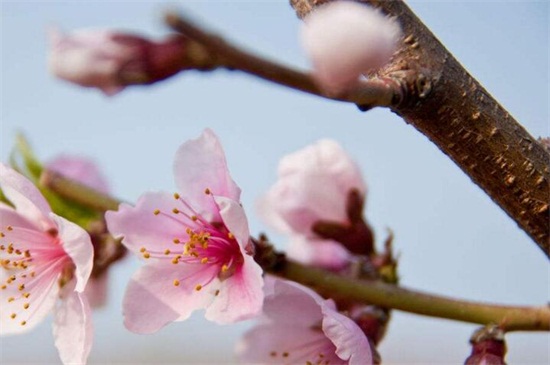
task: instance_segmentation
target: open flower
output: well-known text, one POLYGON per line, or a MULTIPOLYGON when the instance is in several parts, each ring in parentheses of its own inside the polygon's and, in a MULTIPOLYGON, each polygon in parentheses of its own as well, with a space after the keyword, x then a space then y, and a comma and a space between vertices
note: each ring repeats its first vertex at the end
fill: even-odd
MULTIPOLYGON (((104 193, 109 193, 109 185, 106 179, 94 161, 80 156, 61 155, 49 161, 46 165, 46 169, 54 171, 64 176, 104 193)), ((92 308, 97 308, 105 305, 107 299, 108 281, 108 270, 102 270, 98 275, 97 270, 101 265, 94 265, 94 270, 87 285, 84 292, 92 308)), ((120 245, 112 239, 104 238, 105 224, 97 221, 94 227, 100 227, 101 229, 99 233, 92 232, 88 229, 91 235, 92 243, 94 247, 94 258, 97 264, 98 261, 105 262, 105 257, 112 257, 118 255, 122 255, 120 252, 120 245)))
POLYGON ((279 179, 259 201, 258 208, 260 214, 266 222, 282 232, 291 235, 291 243, 288 254, 295 259, 305 263, 328 268, 335 268, 346 263, 350 253, 338 242, 319 235, 314 229, 321 221, 339 224, 344 227, 351 226, 348 203, 349 192, 356 191, 358 199, 363 200, 366 193, 366 187, 358 167, 338 143, 332 140, 324 139, 282 158, 278 168, 279 179))
POLYGON ((135 207, 123 203, 117 212, 107 212, 106 218, 110 232, 114 235, 123 237, 123 243, 131 251, 145 259, 146 265, 134 274, 125 294, 124 305, 125 325, 129 330, 140 333, 153 333, 170 322, 185 320, 196 309, 206 308, 206 318, 219 323, 229 323, 249 318, 260 312, 263 300, 261 269, 253 260, 246 216, 239 202, 240 190, 230 176, 222 147, 214 133, 208 129, 197 139, 186 142, 178 150, 175 158, 174 169, 176 183, 181 194, 147 193, 140 197, 135 207))
POLYGON ((51 29, 49 35, 51 46, 49 58, 49 69, 53 74, 62 79, 87 87, 96 87, 102 90, 106 95, 112 95, 122 90, 125 86, 133 84, 148 84, 162 80, 182 70, 184 60, 186 39, 178 36, 170 37, 160 42, 154 42, 135 35, 105 30, 80 30, 68 35, 63 34, 55 29, 51 29))
POLYGON ((49 205, 34 185, 23 176, 0 163, 0 187, 14 207, 0 203, 0 280, 1 284, 0 297, 1 306, 0 317, 0 335, 13 334, 26 332, 41 322, 48 313, 54 312, 53 332, 61 360, 65 363, 85 363, 91 348, 93 333, 90 308, 83 293, 92 269, 93 251, 89 236, 82 228, 52 213, 49 205))
POLYGON ((333 300, 325 300, 316 293, 297 283, 275 279, 268 277, 266 281, 266 295, 264 307, 264 316, 259 325, 247 332, 237 347, 237 353, 242 362, 252 364, 325 364, 336 365, 340 364, 361 365, 372 364, 372 355, 368 340, 360 329, 352 320, 338 312, 333 300))
POLYGON ((302 42, 307 53, 313 62, 314 71, 313 75, 322 87, 328 91, 338 93, 352 87, 358 82, 360 75, 374 71, 387 63, 394 52, 401 32, 398 24, 370 6, 350 1, 336 1, 319 7, 311 12, 304 20, 302 27, 302 42))

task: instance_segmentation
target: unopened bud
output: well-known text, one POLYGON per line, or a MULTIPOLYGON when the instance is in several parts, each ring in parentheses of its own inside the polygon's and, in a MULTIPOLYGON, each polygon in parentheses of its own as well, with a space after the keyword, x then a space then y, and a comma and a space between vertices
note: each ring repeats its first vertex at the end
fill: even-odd
POLYGON ((314 69, 314 76, 322 88, 329 92, 340 93, 354 86, 357 82, 361 74, 367 74, 380 68, 387 63, 394 52, 401 33, 399 25, 393 20, 371 7, 351 1, 337 1, 320 7, 310 13, 304 20, 302 31, 302 42, 307 53, 312 61, 314 69))
POLYGON ((49 58, 49 69, 56 77, 87 87, 96 87, 102 90, 106 95, 112 95, 122 90, 125 86, 135 84, 148 84, 162 80, 184 69, 187 39, 180 36, 173 36, 159 42, 154 42, 139 36, 103 30, 94 30, 80 31, 66 35, 53 28, 49 34, 51 46, 49 58))

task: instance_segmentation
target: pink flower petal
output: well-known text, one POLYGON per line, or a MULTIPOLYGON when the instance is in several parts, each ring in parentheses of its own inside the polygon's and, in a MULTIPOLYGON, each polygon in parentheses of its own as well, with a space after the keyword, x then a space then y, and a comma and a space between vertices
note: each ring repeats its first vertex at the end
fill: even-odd
POLYGON ((202 209, 198 212, 210 221, 218 217, 213 216, 208 216, 207 213, 217 212, 217 210, 211 196, 204 193, 207 188, 211 191, 213 195, 226 197, 240 202, 240 189, 232 179, 228 169, 224 151, 216 135, 209 129, 205 129, 199 138, 185 142, 177 151, 173 167, 176 185, 181 192, 185 193, 185 199, 196 209, 202 209))
POLYGON ((55 311, 54 317, 53 330, 56 345, 61 359, 64 364, 85 364, 91 349, 93 338, 93 328, 91 310, 89 305, 84 295, 75 291, 71 291, 64 296, 55 311))
POLYGON ((172 195, 165 193, 147 193, 142 196, 138 200, 135 207, 125 204, 121 204, 118 211, 108 211, 105 215, 106 222, 110 233, 117 237, 124 236, 124 245, 136 253, 139 253, 142 246, 146 243, 150 249, 162 252, 167 248, 171 249, 174 247, 173 240, 176 237, 180 237, 184 231, 183 226, 176 216, 168 216, 164 214, 155 215, 156 209, 166 212, 171 212, 176 206, 176 201, 172 195))
POLYGON ((322 328, 327 337, 333 342, 336 347, 336 353, 341 359, 346 360, 349 365, 364 365, 373 363, 372 354, 370 347, 369 341, 359 327, 349 318, 335 311, 327 306, 322 306, 323 316, 324 316, 322 328))
POLYGON ((251 256, 245 255, 243 264, 233 275, 223 281, 220 290, 212 303, 208 307, 205 315, 206 319, 223 324, 228 323, 232 323, 252 318, 256 316, 261 312, 263 301, 263 294, 262 289, 263 285, 262 270, 255 262, 251 256))
POLYGON ((94 162, 88 158, 65 155, 61 155, 47 163, 46 168, 59 173, 69 178, 93 188, 104 193, 109 193, 109 186, 106 179, 94 162))
POLYGON ((1 224, 0 226, 0 230, 6 229, 7 226, 15 226, 24 228, 34 230, 40 229, 40 227, 35 226, 33 223, 15 211, 12 207, 0 202, 0 220, 1 224))
POLYGON ((49 205, 37 188, 26 178, 14 170, 1 163, 0 164, 0 187, 5 195, 16 208, 17 212, 32 222, 37 222, 45 230, 53 227, 52 223, 48 218, 48 214, 51 210, 49 205))
POLYGON ((287 252, 288 257, 305 264, 321 268, 332 270, 338 270, 348 265, 352 257, 349 251, 338 242, 330 240, 313 238, 307 238, 303 236, 292 235, 290 243, 287 252))
POLYGON ((215 292, 219 287, 219 283, 212 283, 198 291, 194 289, 196 285, 209 281, 217 274, 211 271, 217 269, 207 265, 173 265, 174 267, 158 264, 160 265, 146 265, 140 268, 133 276, 127 288, 123 303, 124 311, 124 321, 126 328, 135 333, 154 333, 172 321, 181 321, 187 319, 194 310, 206 307, 215 298, 215 292), (179 286, 174 285, 174 280, 179 280, 179 286), (184 276, 191 279, 187 281, 181 280, 184 276))
POLYGON ((93 247, 89 235, 79 226, 69 221, 62 217, 58 216, 53 213, 50 213, 50 218, 56 223, 60 239, 64 250, 71 258, 75 266, 76 287, 75 289, 78 293, 83 291, 90 276, 93 265, 93 247))
POLYGON ((229 198, 218 196, 213 197, 219 208, 219 212, 227 229, 234 235, 241 248, 241 252, 245 255, 246 254, 245 249, 250 240, 250 236, 247 218, 244 210, 238 202, 229 198))

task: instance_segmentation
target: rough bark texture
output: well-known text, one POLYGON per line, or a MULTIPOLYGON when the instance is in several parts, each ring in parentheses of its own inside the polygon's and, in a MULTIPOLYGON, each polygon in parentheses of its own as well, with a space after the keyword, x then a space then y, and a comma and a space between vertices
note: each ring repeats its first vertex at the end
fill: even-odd
MULTIPOLYGON (((550 224, 549 210, 550 194, 550 153, 517 122, 460 64, 402 1, 364 1, 397 18, 402 26, 404 36, 401 46, 389 65, 379 72, 381 76, 390 76, 398 72, 409 70, 415 71, 422 76, 410 89, 413 93, 408 101, 392 109, 426 136, 446 154, 477 184, 536 242, 546 255, 550 258, 549 228, 550 224)), ((331 0, 290 0, 299 17, 304 16, 316 6, 331 0)))

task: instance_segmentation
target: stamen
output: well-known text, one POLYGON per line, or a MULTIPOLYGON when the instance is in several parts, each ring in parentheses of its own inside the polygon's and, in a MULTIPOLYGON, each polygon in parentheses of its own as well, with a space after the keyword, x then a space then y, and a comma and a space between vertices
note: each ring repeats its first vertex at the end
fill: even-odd
POLYGON ((8 231, 12 231, 13 229, 13 227, 8 225, 6 228, 8 231))
POLYGON ((165 255, 169 255, 171 251, 168 249, 167 248, 164 252, 165 255))
POLYGON ((10 315, 11 319, 15 319, 16 317, 16 313, 13 313, 10 315))
POLYGON ((146 249, 145 247, 141 247, 140 250, 141 253, 143 253, 147 250, 146 249))
POLYGON ((270 354, 271 357, 276 357, 277 356, 277 352, 275 351, 271 351, 270 354))
POLYGON ((159 209, 155 209, 153 212, 154 215, 159 215, 160 214, 160 210, 159 209))
POLYGON ((28 309, 30 305, 29 303, 25 303, 23 306, 24 309, 28 309))
POLYGON ((178 193, 174 193, 174 195, 173 195, 176 200, 179 200, 180 199, 180 195, 178 193))
POLYGON ((24 290, 25 286, 24 284, 20 284, 18 287, 19 292, 20 291, 24 290))
POLYGON ((219 289, 215 291, 214 295, 217 296, 219 295, 220 291, 219 289))
POLYGON ((143 252, 143 256, 145 259, 149 259, 150 257, 150 253, 146 252, 144 254, 143 252))
POLYGON ((204 191, 205 194, 210 195, 211 193, 210 189, 208 188, 207 187, 204 191))
POLYGON ((228 271, 229 267, 225 264, 223 266, 222 264, 221 271, 224 272, 228 271))
POLYGON ((175 286, 179 286, 180 283, 179 280, 175 279, 173 282, 174 287, 175 286))
POLYGON ((26 321, 22 321, 21 324, 21 326, 25 326, 27 322, 26 321))
POLYGON ((208 257, 205 257, 201 259, 201 264, 206 264, 208 261, 208 257))
POLYGON ((228 238, 230 239, 234 239, 234 235, 230 232, 228 232, 228 238))
POLYGON ((171 211, 175 214, 178 214, 180 212, 179 209, 175 208, 171 211))
POLYGON ((8 303, 12 302, 16 299, 13 297, 9 297, 7 301, 8 301, 8 303))
POLYGON ((174 238, 173 241, 174 244, 179 244, 180 242, 180 240, 176 238, 174 238))
POLYGON ((199 285, 196 285, 195 289, 196 291, 200 291, 202 289, 202 285, 198 284, 199 285))
POLYGON ((289 355, 289 353, 287 352, 283 352, 282 356, 284 357, 288 357, 289 355))
POLYGON ((22 296, 25 298, 29 298, 30 294, 31 293, 24 293, 22 296))

